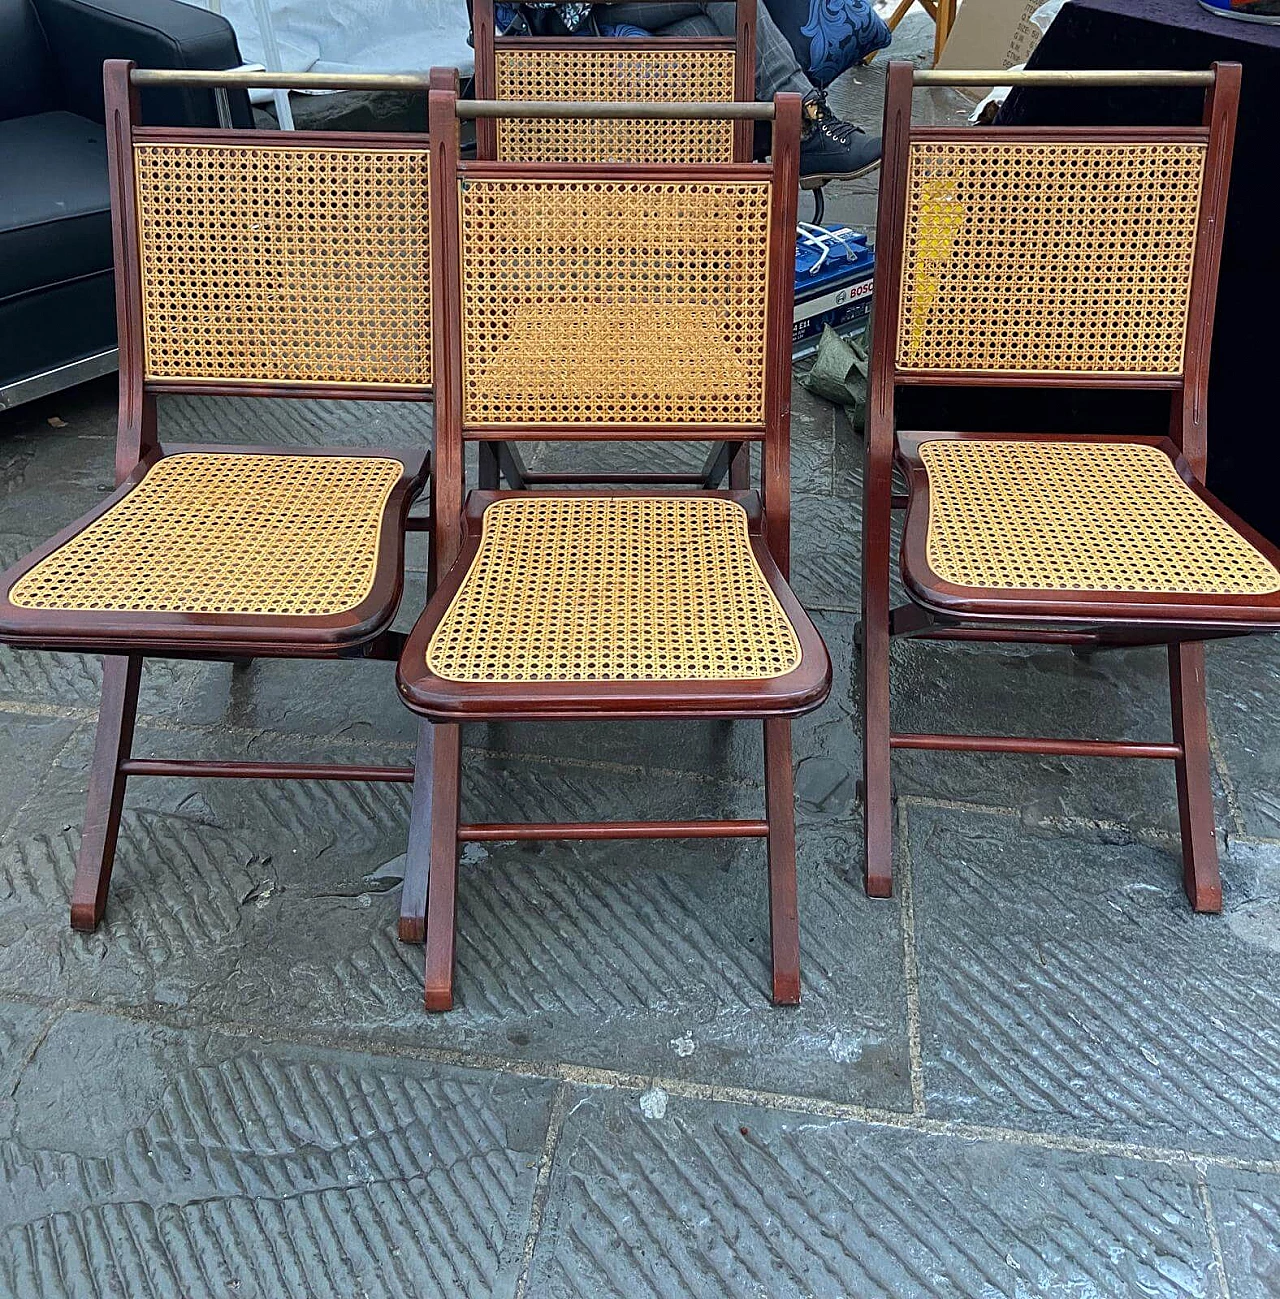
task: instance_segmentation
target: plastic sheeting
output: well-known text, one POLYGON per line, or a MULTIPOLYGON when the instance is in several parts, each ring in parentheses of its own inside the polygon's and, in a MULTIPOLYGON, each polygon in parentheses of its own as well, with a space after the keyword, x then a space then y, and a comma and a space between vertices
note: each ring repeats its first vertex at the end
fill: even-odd
MULTIPOLYGON (((413 72, 437 66, 456 67, 465 75, 472 72, 475 58, 468 43, 469 19, 466 0, 269 0, 269 9, 280 53, 281 70, 329 72, 413 72)), ((269 63, 264 46, 253 0, 221 0, 221 12, 234 27, 242 56, 248 62, 269 63)))

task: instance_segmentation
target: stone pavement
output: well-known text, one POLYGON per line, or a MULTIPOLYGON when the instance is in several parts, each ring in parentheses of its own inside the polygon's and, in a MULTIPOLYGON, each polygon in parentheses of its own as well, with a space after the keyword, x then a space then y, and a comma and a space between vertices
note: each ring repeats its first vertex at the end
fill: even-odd
MULTIPOLYGON (((469 845, 460 876, 457 1010, 434 1018, 421 1012, 421 953, 394 938, 409 796, 400 786, 140 780, 130 788, 107 921, 93 937, 68 931, 67 906, 101 677, 95 658, 0 651, 0 1297, 196 1299, 645 1296, 1200 1297, 1266 1299, 1280 1284, 1280 641, 1222 642, 1209 647, 1210 704, 1226 899, 1222 917, 1192 916, 1180 890, 1172 771, 1163 764, 981 755, 899 755, 898 896, 869 902, 859 886, 854 775, 859 763, 850 645, 857 595, 860 449, 843 414, 795 392, 795 587, 829 642, 837 676, 829 705, 796 724, 804 1005, 785 1011, 768 1005, 766 871, 759 843, 469 845)), ((465 734, 466 816, 477 819, 757 815, 762 799, 758 724, 470 727, 465 734)), ((250 670, 173 661, 145 673, 136 754, 407 762, 414 732, 386 664, 257 662, 250 670)), ((897 718, 905 727, 1168 738, 1163 656, 1143 649, 1078 661, 1063 649, 916 645, 895 648, 897 718)), ((7 563, 99 499, 110 483, 115 389, 109 380, 0 416, 0 560, 7 563)), ((161 404, 161 436, 174 440, 415 446, 429 433, 420 408, 173 398, 161 404)), ((405 626, 421 601, 421 548, 412 548, 405 626)))

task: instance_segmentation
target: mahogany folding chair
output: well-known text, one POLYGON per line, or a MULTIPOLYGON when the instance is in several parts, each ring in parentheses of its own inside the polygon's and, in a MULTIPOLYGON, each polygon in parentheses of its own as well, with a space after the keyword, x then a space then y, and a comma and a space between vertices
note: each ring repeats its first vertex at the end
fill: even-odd
MULTIPOLYGON (((774 121, 772 163, 574 164, 458 161, 455 116, 529 113, 529 106, 459 102, 447 91, 431 90, 436 376, 435 508, 440 584, 408 640, 397 672, 402 699, 434 734, 434 778, 414 787, 401 936, 426 939, 425 1006, 440 1011, 452 1005, 456 878, 459 844, 475 841, 716 837, 765 838, 768 850, 774 1001, 795 1004, 800 992, 790 718, 818 706, 830 689, 830 665, 822 639, 788 587, 790 340, 800 99, 781 95, 771 104, 647 106, 661 120, 700 112, 774 121), (612 721, 652 718, 762 718, 765 744, 765 817, 759 820, 459 824, 460 732, 463 721, 612 721), (466 440, 733 439, 763 443, 763 490, 475 490, 464 500, 463 450, 466 440)), ((636 110, 634 106, 594 104, 567 108, 587 121, 636 110)))
MULTIPOLYGON (((734 37, 566 38, 496 35, 493 0, 474 0, 475 95, 478 100, 606 102, 754 102, 756 0, 736 0, 734 37)), ((754 122, 692 116, 681 120, 648 118, 554 118, 483 117, 476 121, 476 151, 478 159, 520 162, 642 163, 749 162, 752 157, 754 122)), ((745 443, 713 444, 702 469, 694 473, 531 473, 516 447, 504 442, 483 443, 479 449, 480 486, 496 488, 503 477, 513 487, 619 484, 718 486, 727 473, 731 487, 747 488, 750 480, 750 449, 745 443)), ((597 11, 607 17, 608 5, 597 11)))
POLYGON ((1090 86, 1132 84, 1204 87, 1203 124, 1195 127, 926 129, 911 126, 912 67, 896 61, 889 67, 885 119, 886 160, 877 239, 877 308, 864 482, 862 647, 866 887, 877 897, 891 893, 891 751, 905 749, 1167 759, 1175 762, 1185 889, 1196 911, 1221 909, 1205 704, 1204 639, 1280 629, 1280 552, 1205 490, 1207 376, 1219 257, 1240 82, 1240 66, 1224 62, 1205 72, 914 73, 915 85, 977 80, 1090 86), (1171 681, 1173 742, 896 733, 890 727, 890 637, 1059 643, 1079 648, 1166 644, 1171 681), (894 415, 898 386, 927 385, 1168 392, 1171 412, 1168 437, 900 431, 894 415), (891 515, 906 508, 900 564, 909 604, 890 609, 891 515), (891 485, 895 456, 908 481, 904 497, 891 485))
POLYGON ((259 657, 397 657, 403 638, 389 630, 401 593, 407 511, 427 478, 425 451, 159 444, 155 399, 169 393, 422 401, 431 397, 429 151, 426 136, 163 128, 139 124, 139 88, 157 84, 345 86, 349 79, 300 75, 138 70, 118 59, 104 65, 120 350, 120 403, 115 492, 0 577, 0 638, 18 646, 105 654, 102 701, 71 903, 72 927, 92 931, 103 916, 127 781, 139 775, 413 781, 413 768, 141 759, 130 756, 141 669, 147 656, 243 661, 259 657))

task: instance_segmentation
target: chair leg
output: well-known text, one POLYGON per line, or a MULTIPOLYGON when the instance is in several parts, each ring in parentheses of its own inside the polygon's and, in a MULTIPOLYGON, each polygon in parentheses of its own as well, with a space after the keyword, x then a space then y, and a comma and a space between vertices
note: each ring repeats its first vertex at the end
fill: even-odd
POLYGON ((423 943, 426 931, 426 914, 431 838, 434 775, 433 768, 434 742, 434 726, 424 719, 419 724, 411 811, 398 931, 399 941, 406 943, 423 943))
POLYGON ((481 440, 478 444, 478 485, 481 490, 495 490, 499 488, 500 474, 500 462, 499 458, 500 444, 481 440))
POLYGON ((729 484, 730 490, 746 490, 750 489, 751 453, 751 444, 747 442, 733 442, 726 444, 730 452, 729 484))
POLYGON ((1183 747, 1184 756, 1175 762, 1182 848, 1184 889, 1195 911, 1218 913, 1222 908, 1222 890, 1215 833, 1215 816, 1211 784, 1205 685, 1205 654, 1203 642, 1187 642, 1169 645, 1169 661, 1174 741, 1183 747))
POLYGON ((105 657, 100 712, 89 779, 86 811, 71 897, 71 927, 78 931, 93 932, 101 921, 112 872, 127 778, 118 768, 131 754, 142 660, 140 655, 112 655, 105 657))
POLYGON ((955 0, 937 0, 935 18, 934 67, 940 61, 955 20, 955 0))
POLYGON ((430 859, 427 896, 424 1004, 428 1011, 448 1011, 453 1005, 453 973, 455 948, 456 889, 460 779, 460 725, 440 724, 434 738, 432 804, 430 822, 430 859))
POLYGON ((797 1005, 800 1001, 800 965, 795 822, 791 733, 789 718, 769 718, 764 723, 766 817, 768 822, 767 850, 769 879, 772 974, 772 1001, 779 1005, 797 1005))
MULTIPOLYGON (((864 599, 863 615, 860 623, 863 724, 864 883, 868 896, 884 898, 892 897, 892 789, 891 785, 889 619, 887 600, 864 599)), ((864 569, 864 579, 871 585, 871 573, 864 569)))
POLYGON ((729 489, 744 490, 750 487, 750 444, 738 441, 716 443, 712 445, 701 470, 701 485, 708 490, 716 490, 727 476, 729 489))
POLYGON ((502 476, 506 478, 509 488, 513 490, 524 490, 527 486, 526 478, 527 468, 516 444, 501 442, 496 444, 499 466, 502 476))
POLYGON ((885 21, 892 32, 896 27, 910 10, 916 0, 901 0, 885 21))

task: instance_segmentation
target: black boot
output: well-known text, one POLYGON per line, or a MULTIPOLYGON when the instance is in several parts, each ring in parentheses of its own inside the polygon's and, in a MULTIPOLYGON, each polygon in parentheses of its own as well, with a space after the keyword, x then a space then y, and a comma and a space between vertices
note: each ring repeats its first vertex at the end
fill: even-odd
POLYGON ((881 137, 866 135, 860 127, 843 121, 832 112, 827 103, 824 91, 814 91, 804 98, 799 169, 801 183, 811 188, 831 180, 847 180, 863 175, 879 165, 881 154, 881 137))

